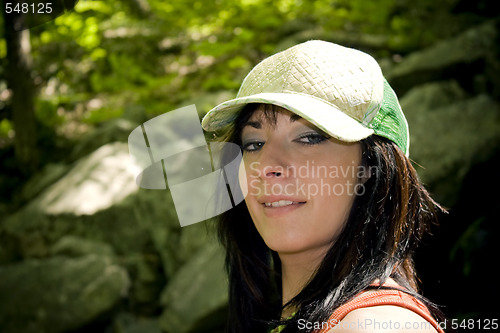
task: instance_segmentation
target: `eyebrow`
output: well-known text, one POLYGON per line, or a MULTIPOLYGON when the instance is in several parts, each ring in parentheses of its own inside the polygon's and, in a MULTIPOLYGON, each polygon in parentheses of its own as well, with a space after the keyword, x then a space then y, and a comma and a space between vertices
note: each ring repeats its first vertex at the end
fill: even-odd
POLYGON ((262 127, 261 123, 257 121, 248 121, 244 123, 242 127, 245 128, 243 127, 249 126, 257 129, 261 129, 262 127))
MULTIPOLYGON (((242 128, 248 126, 258 129, 262 129, 262 125, 260 121, 248 121, 243 124, 242 128)), ((290 122, 294 122, 302 118, 302 117, 296 114, 292 114, 290 117, 290 122)))

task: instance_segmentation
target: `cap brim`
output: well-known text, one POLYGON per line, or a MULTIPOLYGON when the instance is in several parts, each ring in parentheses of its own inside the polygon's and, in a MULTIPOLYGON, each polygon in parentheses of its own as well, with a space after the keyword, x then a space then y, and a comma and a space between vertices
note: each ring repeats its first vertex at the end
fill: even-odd
POLYGON ((364 126, 356 120, 345 114, 334 105, 309 95, 305 95, 294 93, 261 93, 227 101, 215 107, 206 114, 202 121, 202 126, 204 130, 212 132, 228 129, 234 122, 242 108, 249 103, 256 103, 273 104, 284 108, 300 116, 316 126, 336 139, 346 142, 357 142, 373 134, 373 130, 364 126))

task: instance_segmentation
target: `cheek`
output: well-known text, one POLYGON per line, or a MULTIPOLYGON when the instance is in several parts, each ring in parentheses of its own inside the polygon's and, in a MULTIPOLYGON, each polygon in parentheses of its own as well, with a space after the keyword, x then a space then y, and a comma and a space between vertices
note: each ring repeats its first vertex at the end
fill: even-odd
POLYGON ((240 186, 245 193, 249 193, 248 192, 251 188, 255 188, 257 186, 256 182, 258 181, 260 173, 259 172, 259 168, 260 162, 253 162, 245 161, 245 159, 242 159, 239 169, 239 178, 240 186))
POLYGON ((245 198, 248 194, 248 190, 249 186, 248 187, 247 177, 248 173, 247 172, 247 168, 246 168, 243 160, 242 160, 239 167, 238 174, 238 179, 240 188, 243 195, 245 198))
POLYGON ((311 208, 311 219, 315 219, 314 224, 318 230, 322 230, 329 238, 334 237, 339 233, 349 216, 358 186, 356 177, 350 174, 346 177, 336 175, 329 177, 324 177, 308 180, 307 185, 309 188, 309 192, 311 208))
POLYGON ((354 196, 343 196, 329 195, 325 196, 317 197, 313 203, 314 214, 312 214, 316 220, 315 222, 315 226, 321 237, 321 234, 328 239, 334 239, 340 232, 348 218, 352 205, 354 196))

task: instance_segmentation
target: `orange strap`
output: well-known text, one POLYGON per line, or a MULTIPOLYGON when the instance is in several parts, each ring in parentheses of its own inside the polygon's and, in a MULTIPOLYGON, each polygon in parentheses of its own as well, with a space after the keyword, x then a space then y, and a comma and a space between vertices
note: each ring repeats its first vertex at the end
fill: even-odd
POLYGON ((364 293, 352 300, 337 308, 329 319, 328 323, 332 323, 330 327, 321 330, 317 333, 325 333, 330 329, 337 325, 347 314, 354 310, 362 308, 385 305, 390 305, 402 307, 410 310, 416 313, 422 317, 428 322, 440 333, 444 333, 436 321, 431 315, 427 307, 421 302, 414 297, 402 291, 390 289, 383 289, 364 293))

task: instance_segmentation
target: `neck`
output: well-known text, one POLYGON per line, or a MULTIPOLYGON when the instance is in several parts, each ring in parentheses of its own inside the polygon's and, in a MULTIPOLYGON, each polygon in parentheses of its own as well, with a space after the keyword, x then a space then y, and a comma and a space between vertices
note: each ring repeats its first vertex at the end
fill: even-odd
MULTIPOLYGON (((319 266, 323 258, 325 253, 324 249, 309 250, 311 251, 290 254, 284 253, 279 253, 282 271, 282 301, 284 305, 300 293, 300 292, 310 280, 319 266)), ((287 318, 296 310, 288 306, 283 310, 282 317, 287 318)))

